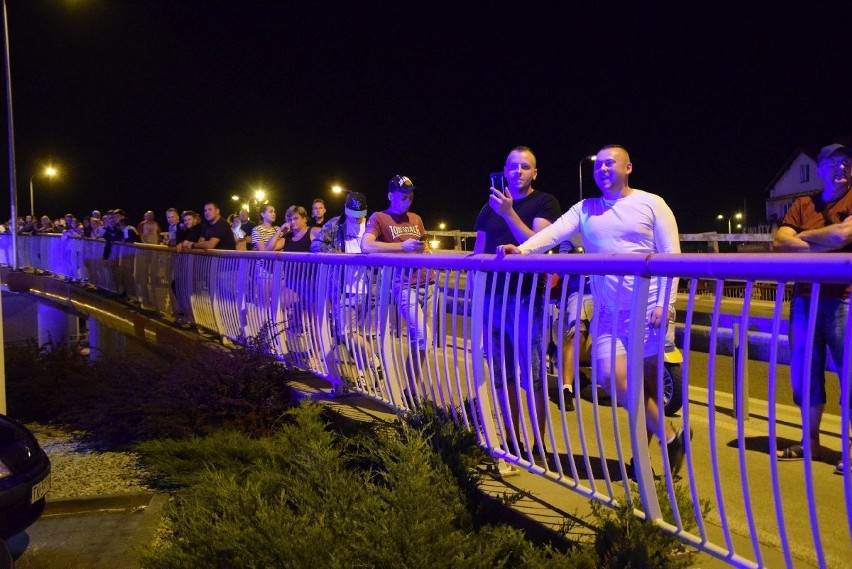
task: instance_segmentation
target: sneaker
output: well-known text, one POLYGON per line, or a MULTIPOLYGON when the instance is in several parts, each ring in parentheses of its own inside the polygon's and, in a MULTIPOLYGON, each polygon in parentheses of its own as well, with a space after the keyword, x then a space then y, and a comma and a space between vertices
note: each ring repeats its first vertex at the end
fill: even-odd
POLYGON ((563 393, 565 404, 565 411, 575 411, 575 406, 574 397, 572 392, 569 387, 565 386, 563 388, 563 393))
MULTIPOLYGON (((634 460, 632 457, 629 463, 626 468, 627 475, 628 479, 633 480, 631 481, 637 482, 636 471, 634 460)), ((652 476, 655 481, 658 477, 652 466, 651 470, 652 476)))
MULTIPOLYGON (((677 431, 675 438, 669 443, 667 443, 667 452, 670 468, 672 475, 677 475, 682 467, 685 454, 684 430, 682 428, 677 431)), ((690 428, 690 440, 692 440, 693 432, 690 428)))
POLYGON ((518 476, 521 472, 521 470, 512 464, 505 461, 506 460, 498 459, 496 462, 496 466, 497 474, 499 478, 506 478, 514 476, 518 476))

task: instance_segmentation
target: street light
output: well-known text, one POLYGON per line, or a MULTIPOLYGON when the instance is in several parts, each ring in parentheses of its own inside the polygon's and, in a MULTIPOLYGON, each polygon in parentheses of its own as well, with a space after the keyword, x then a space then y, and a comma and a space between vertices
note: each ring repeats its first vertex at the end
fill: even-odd
POLYGON ((250 211, 250 206, 248 202, 243 198, 240 196, 236 195, 232 195, 231 198, 234 201, 243 203, 240 206, 241 209, 245 209, 246 211, 250 211))
POLYGON ((53 178, 58 175, 58 171, 55 167, 51 166, 46 166, 43 171, 35 173, 29 180, 30 200, 31 212, 31 216, 35 221, 34 196, 34 190, 33 181, 36 176, 43 176, 49 178, 53 178))
POLYGON ((332 193, 337 194, 346 194, 351 193, 351 191, 339 185, 335 185, 331 187, 331 189, 332 193))
MULTIPOLYGON (((734 219, 739 220, 743 220, 743 214, 740 212, 736 212, 729 217, 727 217, 727 222, 728 234, 732 234, 732 220, 734 219)), ((726 219, 723 214, 718 214, 717 217, 718 220, 722 220, 726 219)), ((736 228, 741 230, 742 226, 742 223, 737 223, 736 228)))
POLYGON ((237 195, 232 195, 231 199, 237 202, 241 202, 241 209, 244 209, 250 213, 252 207, 259 210, 260 206, 268 203, 268 199, 266 197, 266 191, 262 188, 257 188, 254 192, 254 197, 251 199, 247 199, 237 195))
POLYGON ((582 201, 583 199, 583 180, 582 167, 584 162, 588 160, 594 162, 596 159, 596 155, 589 155, 580 160, 578 167, 579 173, 579 200, 582 201))

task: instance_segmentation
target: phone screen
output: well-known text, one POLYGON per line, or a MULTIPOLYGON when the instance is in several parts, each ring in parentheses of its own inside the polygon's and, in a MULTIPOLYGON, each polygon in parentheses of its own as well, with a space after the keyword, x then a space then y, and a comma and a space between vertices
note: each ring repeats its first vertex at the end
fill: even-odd
POLYGON ((505 179, 503 176, 502 172, 491 172, 490 175, 490 181, 491 187, 498 189, 505 192, 505 179))

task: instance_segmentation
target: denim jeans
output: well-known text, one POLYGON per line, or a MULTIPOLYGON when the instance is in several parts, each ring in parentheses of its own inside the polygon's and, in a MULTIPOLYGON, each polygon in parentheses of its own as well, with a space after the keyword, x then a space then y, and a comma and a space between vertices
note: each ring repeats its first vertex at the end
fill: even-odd
MULTIPOLYGON (((499 293, 494 300, 493 321, 490 336, 490 346, 486 341, 486 348, 489 348, 489 362, 496 387, 503 387, 503 367, 505 363, 507 379, 514 382, 515 373, 514 353, 517 349, 522 389, 529 391, 530 379, 534 390, 539 391, 542 386, 542 325, 544 314, 541 298, 537 300, 532 313, 532 322, 530 331, 529 297, 522 298, 519 305, 511 293, 506 301, 505 334, 501 327, 503 308, 503 298, 499 293), (516 323, 518 327, 518 336, 514 338, 514 330, 516 323)), ((488 327, 490 297, 484 316, 488 327)))
POLYGON ((401 315, 407 326, 409 341, 412 346, 417 346, 418 350, 425 351, 432 342, 432 319, 434 285, 426 286, 404 286, 398 291, 397 300, 401 315))
POLYGON ((826 404, 825 376, 826 355, 829 351, 837 367, 842 366, 844 337, 849 308, 849 298, 820 298, 817 308, 812 357, 810 362, 805 362, 805 347, 807 339, 807 332, 810 297, 793 297, 790 309, 790 344, 791 358, 790 365, 793 396, 795 404, 801 407, 805 387, 810 390, 810 406, 826 404))

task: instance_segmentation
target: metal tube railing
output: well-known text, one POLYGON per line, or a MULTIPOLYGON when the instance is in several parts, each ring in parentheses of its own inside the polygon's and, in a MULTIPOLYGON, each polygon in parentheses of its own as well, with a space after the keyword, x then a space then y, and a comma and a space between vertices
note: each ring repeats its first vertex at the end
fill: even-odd
MULTIPOLYGON (((102 242, 81 240, 72 244, 47 236, 20 236, 21 260, 30 268, 89 283, 170 317, 177 317, 236 341, 272 328, 270 355, 328 380, 336 389, 356 391, 403 411, 425 399, 449 410, 460 425, 472 429, 495 458, 535 474, 562 488, 610 505, 627 502, 642 516, 691 545, 738 567, 770 565, 768 554, 780 549, 783 565, 802 559, 824 566, 842 564, 852 531, 852 486, 849 473, 825 480, 834 466, 810 462, 789 468, 780 464, 773 449, 799 437, 801 426, 798 412, 780 394, 790 373, 780 359, 782 316, 788 312, 784 295, 789 282, 852 283, 852 255, 737 254, 733 255, 528 255, 498 259, 489 255, 363 255, 247 252, 179 253, 165 247, 116 244, 105 261, 102 242), (628 337, 628 390, 620 408, 607 405, 594 387, 589 397, 580 397, 581 372, 605 387, 611 380, 597 361, 582 361, 579 338, 571 365, 576 412, 567 412, 559 373, 547 374, 549 344, 563 342, 565 328, 580 325, 580 310, 564 314, 570 274, 615 276, 634 280, 628 337), (682 424, 695 430, 695 440, 687 440, 685 466, 680 478, 669 474, 665 445, 647 444, 643 400, 646 386, 663 391, 663 344, 656 355, 658 377, 643 382, 642 336, 648 283, 654 277, 682 279, 677 305, 682 308, 682 424), (767 341, 765 380, 745 382, 752 365, 747 348, 752 333, 767 341), (561 284, 537 300, 525 288, 495 289, 495 278, 516 277, 531 290, 550 274, 563 275, 561 284), (432 301, 410 317, 401 313, 401 302, 419 295, 432 301), (674 498, 678 486, 687 488, 691 507, 685 512, 674 498), (436 279, 431 292, 417 273, 423 269, 435 270, 436 279), (732 365, 719 364, 737 342, 742 348, 732 365), (692 347, 699 331, 708 336, 706 354, 692 347), (555 306, 555 315, 538 321, 537 306, 555 306), (762 300, 754 300, 757 284, 775 289, 762 300), (736 284, 740 300, 722 298, 736 284), (706 311, 706 324, 696 325, 699 310, 706 311), (712 304, 707 302, 707 282, 713 282, 712 304), (719 323, 736 320, 736 333, 719 323), (807 528, 802 529, 801 512, 808 512, 807 528), (652 475, 652 467, 665 482, 661 487, 652 475), (703 503, 711 505, 710 515, 703 517, 703 503), (636 472, 627 471, 632 454, 636 472), (749 390, 766 390, 757 398, 749 390)), ((831 400, 823 424, 824 444, 848 462, 851 335, 847 330, 844 354, 838 363, 840 406, 831 400)), ((9 240, 0 235, 0 260, 10 260, 9 240)), ((817 349, 811 336, 794 347, 809 353, 817 349)))

